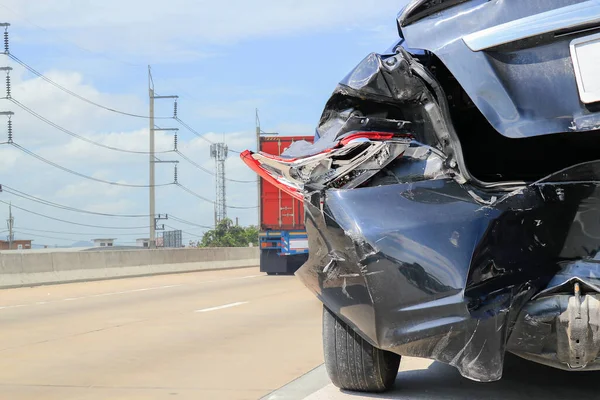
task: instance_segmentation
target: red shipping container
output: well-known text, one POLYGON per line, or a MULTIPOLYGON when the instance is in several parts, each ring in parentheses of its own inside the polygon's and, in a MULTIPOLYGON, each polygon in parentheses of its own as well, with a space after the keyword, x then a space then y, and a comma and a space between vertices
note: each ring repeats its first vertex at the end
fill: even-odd
MULTIPOLYGON (((261 179, 261 230, 304 230, 304 209, 302 201, 295 199, 271 184, 261 179)), ((294 142, 304 140, 313 143, 314 136, 267 136, 260 138, 260 149, 262 152, 274 155, 279 155, 294 142)))

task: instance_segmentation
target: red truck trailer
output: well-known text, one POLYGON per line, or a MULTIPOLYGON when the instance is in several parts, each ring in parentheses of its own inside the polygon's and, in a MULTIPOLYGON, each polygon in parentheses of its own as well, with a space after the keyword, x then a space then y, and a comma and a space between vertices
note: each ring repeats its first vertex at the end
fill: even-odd
MULTIPOLYGON (((270 275, 281 274, 292 274, 308 259, 308 240, 304 224, 304 209, 302 201, 294 198, 261 178, 259 190, 260 196, 260 231, 259 236, 260 250, 260 270, 270 275)), ((314 141, 314 136, 260 136, 260 151, 268 154, 279 155, 295 141, 305 140, 310 142, 314 141)))

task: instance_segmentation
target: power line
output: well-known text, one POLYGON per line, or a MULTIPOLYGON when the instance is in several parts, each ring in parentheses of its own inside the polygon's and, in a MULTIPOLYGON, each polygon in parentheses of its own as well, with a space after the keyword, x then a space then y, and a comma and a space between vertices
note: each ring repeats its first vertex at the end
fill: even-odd
MULTIPOLYGON (((82 96, 68 89, 52 80, 30 66, 11 53, 6 53, 7 56, 30 72, 39 77, 43 80, 61 90, 87 103, 112 112, 133 117, 144 118, 150 118, 150 116, 136 114, 125 112, 97 103, 82 96)), ((172 185, 173 183, 154 185, 137 185, 108 181, 83 174, 50 161, 15 143, 9 143, 23 152, 47 164, 64 171, 83 178, 106 184, 118 186, 143 188, 172 185)), ((53 123, 22 104, 15 100, 11 99, 12 102, 31 114, 52 126, 70 135, 99 146, 108 148, 117 151, 124 151, 124 149, 106 146, 76 134, 53 123)), ((174 115, 174 119, 195 135, 212 144, 213 142, 205 137, 174 115)), ((183 189, 192 195, 205 201, 215 204, 212 200, 206 198, 194 192, 182 185, 175 183, 183 189)), ((242 207, 230 206, 227 208, 238 209, 250 209, 258 207, 242 207)), ((186 156, 180 154, 189 162, 198 167, 202 168, 186 156)), ((155 117, 158 119, 169 119, 172 117, 155 117)), ((150 152, 138 152, 143 154, 147 154, 150 152)), ((239 151, 231 150, 236 153, 240 153, 239 151)), ((138 153, 133 151, 125 151, 127 152, 138 153)), ((247 183, 244 181, 238 181, 241 183, 247 183)))
POLYGON ((183 189, 183 190, 196 197, 202 200, 212 204, 215 204, 215 202, 194 192, 189 189, 186 187, 178 183, 176 185, 183 189))
MULTIPOLYGON (((2 185, 2 190, 7 193, 11 194, 24 199, 32 201, 49 206, 70 211, 108 217, 142 218, 146 218, 150 215, 144 214, 116 214, 102 213, 85 210, 67 206, 39 198, 17 190, 6 185, 2 185)), ((204 229, 212 229, 213 227, 196 223, 183 219, 171 214, 168 214, 169 218, 175 221, 192 226, 204 229)), ((38 230, 31 228, 20 228, 23 229, 27 229, 33 231, 70 234, 79 234, 77 233, 38 230)), ((138 234, 129 234, 132 235, 142 235, 145 233, 140 233, 138 234)))
MULTIPOLYGON (((207 198, 196 193, 190 189, 183 185, 179 183, 175 183, 175 185, 179 187, 185 191, 193 196, 210 203, 215 205, 215 202, 207 198)), ((254 206, 245 207, 239 206, 227 206, 227 208, 236 209, 255 209, 258 207, 254 206)))
MULTIPOLYGON (((60 205, 47 201, 38 198, 18 191, 17 192, 25 194, 27 196, 21 196, 13 192, 14 189, 11 189, 5 185, 2 185, 3 191, 17 196, 26 199, 50 206, 58 206, 57 208, 86 213, 103 216, 118 217, 147 217, 150 215, 127 215, 111 214, 99 213, 82 210, 60 205)), ((99 235, 103 233, 67 232, 62 231, 44 230, 21 227, 18 229, 37 232, 41 232, 63 234, 99 235)), ((204 229, 212 229, 212 226, 203 225, 188 221, 169 214, 169 219, 185 224, 204 229)), ((138 235, 143 235, 146 233, 128 233, 130 234, 120 234, 133 236, 138 235)))
POLYGON ((205 137, 203 134, 201 134, 195 130, 183 121, 177 117, 173 118, 180 124, 184 127, 189 131, 198 137, 207 142, 210 144, 214 144, 214 142, 205 137))
MULTIPOLYGON (((92 144, 112 150, 136 154, 150 154, 146 151, 136 151, 123 149, 110 146, 94 141, 60 126, 51 121, 19 102, 13 98, 7 98, 12 102, 30 114, 51 126, 69 135, 92 144)), ((91 104, 110 111, 130 116, 144 118, 151 118, 148 116, 143 116, 124 112, 103 106, 85 98, 67 89, 48 78, 25 63, 12 54, 8 54, 9 57, 24 67, 37 76, 64 91, 82 100, 91 104)), ((153 117, 156 119, 169 119, 173 118, 193 134, 211 144, 215 143, 208 139, 202 134, 198 132, 186 123, 177 117, 153 117)), ((193 165, 209 174, 214 175, 214 173, 198 165, 181 153, 177 153, 193 165)), ((227 179, 232 182, 243 183, 254 183, 254 181, 247 181, 227 179)), ((230 148, 229 150, 237 154, 242 152, 230 148)), ((168 153, 174 150, 155 152, 156 153, 168 153)))
MULTIPOLYGON (((62 91, 87 103, 111 112, 132 117, 149 119, 149 116, 126 112, 116 109, 109 107, 103 105, 88 99, 68 89, 52 80, 30 66, 11 53, 9 53, 6 55, 33 74, 37 76, 46 82, 54 86, 62 91)), ((154 117, 157 119, 170 119, 173 117, 154 117)))
POLYGON ((1 185, 4 191, 18 197, 35 202, 49 206, 70 211, 88 214, 95 215, 110 217, 135 218, 146 218, 150 216, 148 214, 144 215, 138 214, 117 214, 103 213, 85 210, 63 205, 39 198, 12 188, 5 185, 1 185))
MULTIPOLYGON (((102 183, 115 186, 119 186, 137 188, 147 188, 151 185, 143 185, 129 184, 104 180, 80 173, 60 165, 48 160, 29 150, 13 142, 14 143, 8 143, 25 153, 47 164, 55 167, 69 173, 83 178, 102 183)), ((162 184, 154 185, 154 187, 162 187, 172 185, 175 183, 166 183, 162 184)))
MULTIPOLYGON (((19 107, 33 116, 58 130, 59 130, 71 136, 94 145, 105 148, 110 150, 128 153, 137 154, 150 154, 150 151, 140 151, 130 150, 109 146, 92 140, 84 136, 75 133, 49 120, 23 104, 13 98, 8 98, 8 100, 12 102, 19 107)), ((172 149, 167 151, 159 151, 154 153, 169 153, 174 151, 172 149)))
MULTIPOLYGON (((177 117, 174 117, 175 120, 185 128, 192 133, 203 140, 210 144, 214 144, 216 143, 207 138, 205 136, 194 129, 186 123, 177 117)), ((241 154, 241 152, 230 148, 229 151, 233 152, 237 154, 241 154)))
POLYGON ((20 232, 22 231, 14 231, 14 233, 17 233, 22 235, 29 236, 38 237, 48 239, 61 240, 74 242, 78 241, 76 239, 66 238, 64 238, 49 236, 35 234, 20 232))
POLYGON ((204 235, 199 235, 193 234, 177 228, 168 225, 164 225, 167 227, 174 230, 179 230, 183 233, 190 237, 195 238, 202 238, 203 236, 204 235))
POLYGON ((205 229, 210 229, 214 228, 212 226, 208 226, 195 223, 181 219, 173 215, 169 214, 169 219, 171 219, 177 222, 178 222, 189 225, 194 226, 205 229))
MULTIPOLYGON (((29 231, 34 232, 50 233, 57 234, 78 235, 87 236, 102 235, 106 235, 106 232, 102 233, 96 233, 74 232, 57 231, 51 230, 43 230, 31 228, 23 227, 15 228, 23 232, 28 233, 29 231)), ((145 233, 119 233, 118 236, 140 236, 145 235, 145 233)))
POLYGON ((45 32, 52 34, 62 40, 85 52, 98 55, 109 60, 121 63, 128 66, 135 67, 142 67, 142 65, 129 62, 112 57, 111 57, 104 53, 88 49, 74 42, 67 39, 63 36, 58 34, 57 33, 37 24, 26 18, 20 13, 12 9, 5 5, 1 4, 0 3, 0 7, 4 8, 18 16, 18 18, 30 25, 39 29, 45 32))
MULTIPOLYGON (((183 127, 206 142, 212 144, 216 144, 212 140, 208 139, 202 134, 187 124, 177 117, 174 117, 175 121, 179 122, 183 127)), ((242 154, 242 152, 231 148, 228 150, 236 154, 242 154)))
MULTIPOLYGON (((192 160, 180 151, 179 150, 175 150, 175 154, 176 153, 183 159, 197 168, 208 174, 213 175, 211 176, 216 176, 216 174, 208 169, 203 167, 197 163, 192 160)), ((224 178, 228 181, 238 183, 251 183, 255 184, 256 180, 249 181, 243 180, 237 180, 228 178, 224 178)))
MULTIPOLYGON (((169 81, 170 86, 172 86, 177 92, 181 92, 185 95, 179 97, 189 98, 191 100, 201 101, 196 97, 190 94, 190 92, 189 92, 182 87, 178 85, 171 81, 170 83, 169 81)), ((155 75, 156 70, 153 70, 155 75)), ((152 78, 152 84, 154 83, 152 78)))
MULTIPOLYGON (((68 238, 62 237, 58 237, 43 235, 35 234, 26 232, 19 230, 18 230, 14 232, 25 236, 38 237, 47 239, 62 240, 67 241, 76 242, 81 239, 68 238)), ((121 243, 136 243, 134 242, 118 242, 121 243)))
MULTIPOLYGON (((28 213, 59 222, 75 225, 109 230, 113 229, 117 230, 140 229, 146 229, 150 227, 146 226, 124 227, 106 226, 85 224, 74 222, 53 217, 46 215, 17 206, 13 204, 12 207, 28 213)), ((7 206, 11 204, 0 199, 0 203, 6 204, 7 206)))

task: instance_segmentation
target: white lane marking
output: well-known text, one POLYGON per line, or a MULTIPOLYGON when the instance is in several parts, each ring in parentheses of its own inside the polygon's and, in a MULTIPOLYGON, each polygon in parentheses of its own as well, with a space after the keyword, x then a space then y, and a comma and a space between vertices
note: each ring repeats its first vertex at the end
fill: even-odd
POLYGON ((215 307, 207 308, 194 311, 200 313, 201 313, 219 310, 238 306, 243 305, 249 303, 247 302, 235 302, 237 303, 233 303, 215 307))
POLYGON ((183 284, 178 284, 176 285, 171 285, 155 287, 135 289, 126 291, 114 292, 104 293, 87 296, 76 298, 73 299, 79 299, 110 296, 116 295, 132 293, 148 291, 155 290, 165 289, 170 288, 183 286, 183 284))
POLYGON ((51 304, 60 302, 80 300, 92 298, 102 297, 126 294, 132 293, 166 289, 171 288, 194 284, 216 283, 221 282, 262 277, 265 275, 251 275, 241 277, 229 278, 217 280, 202 281, 186 284, 181 284, 144 288, 136 289, 124 291, 104 293, 85 296, 77 297, 73 297, 55 300, 38 302, 34 303, 4 306, 0 306, 0 310, 22 307, 30 306, 51 304))
POLYGON ((144 288, 125 291, 104 293, 91 295, 87 296, 67 298, 55 300, 47 301, 42 301, 29 304, 16 305, 6 306, 0 307, 0 310, 4 309, 21 307, 39 305, 43 305, 61 302, 66 301, 70 301, 86 299, 90 298, 110 296, 124 294, 139 292, 164 289, 176 287, 183 286, 183 284, 176 285, 171 285, 156 287, 144 288))
POLYGON ((0 310, 5 309, 13 308, 24 307, 28 305, 20 304, 20 305, 16 305, 6 306, 0 307, 0 310))
POLYGON ((225 281, 239 280, 246 279, 261 277, 263 277, 266 275, 250 275, 252 276, 247 276, 241 277, 231 278, 219 280, 214 280, 197 282, 197 284, 202 283, 213 283, 225 281))

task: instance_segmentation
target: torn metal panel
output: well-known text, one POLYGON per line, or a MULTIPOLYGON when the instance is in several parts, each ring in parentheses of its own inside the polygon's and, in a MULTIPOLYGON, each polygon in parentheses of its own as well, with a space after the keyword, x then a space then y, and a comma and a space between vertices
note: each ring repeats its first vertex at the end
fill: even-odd
POLYGON ((531 345, 525 339, 529 331, 518 332, 525 319, 530 325, 541 323, 539 318, 519 313, 524 305, 554 279, 574 273, 575 267, 561 267, 564 253, 583 260, 597 254, 600 247, 600 238, 584 235, 578 226, 597 223, 596 215, 580 212, 593 204, 600 210, 600 173, 595 184, 590 184, 586 173, 597 170, 598 165, 576 166, 572 171, 562 172, 503 197, 485 208, 468 193, 472 188, 449 179, 392 184, 348 190, 328 190, 322 200, 316 193, 307 206, 310 258, 296 274, 313 290, 329 308, 369 339, 377 347, 404 355, 430 358, 456 366, 465 377, 480 381, 493 381, 501 378, 503 357, 509 343, 521 342, 526 347, 531 345), (333 252, 339 261, 325 271, 333 252), (329 253, 321 252, 326 242, 329 253), (323 211, 316 205, 324 202, 323 211))
POLYGON ((600 295, 595 292, 583 295, 579 291, 576 283, 570 287, 576 293, 572 294, 557 294, 540 298, 526 305, 521 312, 507 346, 507 350, 524 358, 560 369, 569 370, 600 370, 600 295))
MULTIPOLYGON (((520 310, 536 295, 553 288, 547 284, 561 278, 561 286, 577 274, 563 267, 566 260, 592 261, 600 248, 600 234, 595 233, 600 207, 600 162, 583 163, 560 171, 530 185, 518 185, 507 192, 471 183, 461 159, 461 149, 445 113, 446 104, 425 85, 430 76, 416 66, 410 56, 400 51, 393 66, 382 56, 367 57, 362 66, 348 76, 329 102, 320 124, 321 138, 314 147, 300 144, 280 158, 248 153, 265 174, 304 197, 310 253, 308 262, 296 273, 324 304, 374 346, 403 355, 431 358, 455 366, 464 376, 481 382, 500 379, 507 342, 531 346, 526 339, 539 320, 520 310), (523 334, 514 326, 523 327, 523 334)), ((589 275, 584 288, 594 287, 589 275)))
MULTIPOLYGON (((261 168, 276 176, 279 181, 296 190, 303 190, 307 192, 322 190, 329 187, 340 188, 354 188, 377 173, 383 168, 409 150, 409 155, 416 154, 414 148, 410 149, 411 143, 410 139, 398 139, 384 141, 370 140, 368 132, 360 135, 343 135, 339 144, 318 154, 298 159, 282 159, 260 154, 250 155, 259 163, 261 168)), ((391 134, 387 139, 392 139, 391 134)))
MULTIPOLYGON (((486 0, 471 0, 463 2, 457 2, 451 7, 445 7, 414 21, 406 20, 412 13, 410 6, 400 15, 398 21, 405 45, 430 52, 440 59, 458 81, 469 97, 497 132, 509 138, 524 138, 563 132, 588 131, 595 128, 598 117, 597 109, 586 107, 580 100, 569 45, 574 38, 585 36, 591 21, 599 21, 598 9, 596 1, 582 0, 492 1, 486 0), (470 38, 486 36, 489 43, 507 43, 475 52, 464 42, 470 38), (548 12, 558 16, 558 24, 550 31, 536 31, 537 27, 549 28, 548 12), (585 18, 579 21, 566 11, 577 8, 585 18), (507 29, 504 24, 515 24, 507 29)), ((442 1, 432 3, 452 3, 442 1)), ((418 0, 414 4, 422 3, 418 0)))
POLYGON ((342 80, 327 103, 318 126, 316 143, 297 142, 279 158, 246 152, 241 156, 262 175, 304 200, 309 241, 309 261, 296 273, 327 307, 374 347, 403 355, 429 358, 455 366, 463 376, 483 383, 501 379, 505 351, 551 366, 571 370, 599 369, 600 320, 600 164, 595 146, 598 109, 582 109, 565 51, 567 39, 557 36, 539 38, 544 46, 524 41, 489 52, 471 52, 462 39, 464 35, 559 7, 583 2, 575 0, 520 2, 476 0, 467 1, 415 0, 400 19, 404 36, 389 54, 370 54, 342 80), (569 144, 556 158, 543 154, 545 148, 530 141, 518 151, 528 165, 509 165, 512 147, 501 140, 502 152, 474 140, 482 127, 509 138, 530 137, 577 129, 551 142, 553 150, 569 144), (453 79, 452 73, 469 98, 456 101, 454 92, 445 92, 439 79, 453 79), (429 65, 404 49, 409 45, 434 53, 443 63, 429 65), (463 152, 467 147, 483 175, 495 179, 483 182, 468 171, 463 152), (463 108, 480 111, 482 123, 471 125, 470 114, 461 121, 463 108), (541 98, 531 87, 548 89, 541 98), (445 63, 452 74, 439 73, 445 63), (455 127, 462 127, 460 140, 455 127))
POLYGON ((443 165, 436 166, 437 170, 451 175, 461 182, 465 182, 471 178, 466 168, 462 155, 461 145, 450 121, 450 115, 443 91, 432 75, 412 56, 400 48, 397 53, 381 55, 373 53, 368 56, 349 74, 340 83, 332 95, 325 108, 317 129, 318 140, 312 145, 306 142, 297 142, 283 153, 283 157, 293 159, 310 157, 335 147, 341 139, 353 132, 386 132, 393 133, 395 137, 410 137, 416 142, 429 147, 443 160, 443 165))

